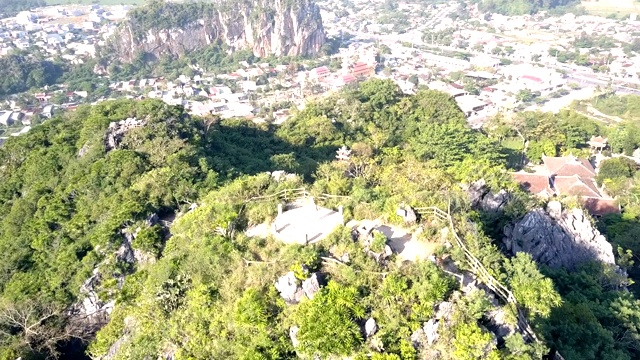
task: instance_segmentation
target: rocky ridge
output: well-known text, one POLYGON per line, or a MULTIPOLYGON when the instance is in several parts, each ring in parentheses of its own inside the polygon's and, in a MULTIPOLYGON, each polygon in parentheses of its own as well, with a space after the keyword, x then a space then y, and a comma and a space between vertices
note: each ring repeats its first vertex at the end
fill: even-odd
MULTIPOLYGON (((104 299, 100 295, 101 287, 103 279, 112 276, 116 279, 117 288, 121 288, 124 284, 125 278, 128 274, 119 273, 103 274, 102 265, 108 265, 110 260, 109 258, 94 269, 91 277, 86 280, 80 288, 79 293, 79 300, 70 308, 69 313, 73 319, 78 323, 88 332, 96 331, 102 326, 108 322, 109 317, 115 306, 115 302, 114 298, 104 299)), ((133 269, 135 265, 150 263, 156 260, 154 256, 134 248, 132 244, 140 228, 136 228, 134 232, 127 228, 123 228, 121 232, 123 236, 123 240, 119 247, 115 250, 113 260, 128 267, 133 269)), ((152 214, 145 220, 145 225, 149 227, 159 223, 159 219, 156 214, 152 214)))
MULTIPOLYGON (((131 62, 140 54, 157 58, 167 55, 176 57, 220 42, 228 46, 230 50, 251 49, 255 56, 264 57, 272 55, 279 56, 305 56, 317 54, 326 40, 319 7, 310 0, 297 0, 293 1, 281 0, 272 1, 262 0, 254 0, 243 2, 232 2, 219 1, 195 14, 196 18, 188 18, 177 24, 154 22, 148 24, 130 16, 109 40, 108 52, 125 62, 131 62)), ((166 8, 152 11, 176 12, 184 10, 185 4, 166 4, 162 5, 166 8)))
POLYGON ((616 265, 612 246, 606 239, 594 226, 589 215, 585 214, 583 210, 577 208, 571 209, 563 209, 561 203, 557 201, 550 201, 545 211, 540 208, 532 210, 517 222, 505 228, 503 242, 508 251, 514 254, 521 251, 531 254, 536 262, 556 268, 574 269, 579 264, 595 260, 605 264, 616 265))

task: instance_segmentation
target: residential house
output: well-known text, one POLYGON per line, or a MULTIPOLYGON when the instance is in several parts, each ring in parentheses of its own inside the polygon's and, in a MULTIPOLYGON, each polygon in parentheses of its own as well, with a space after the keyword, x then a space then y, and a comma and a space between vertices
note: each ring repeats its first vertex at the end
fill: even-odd
POLYGON ((457 88, 451 85, 441 81, 433 81, 428 84, 428 89, 440 91, 446 93, 455 98, 461 96, 468 95, 468 92, 463 89, 457 88))
POLYGON ((517 172, 512 174, 516 182, 520 184, 523 189, 537 196, 544 198, 552 197, 555 193, 551 186, 549 178, 546 174, 542 174, 522 172, 517 172))
POLYGON ((311 79, 314 79, 320 81, 324 79, 331 74, 331 72, 326 66, 322 66, 311 70, 309 75, 311 79))
POLYGON ((244 92, 255 92, 257 89, 257 85, 255 81, 243 81, 241 84, 241 86, 244 92))
POLYGON ((357 62, 350 67, 350 72, 353 76, 358 77, 365 77, 371 75, 374 69, 370 66, 368 64, 361 62, 357 62))
POLYGON ((47 44, 53 46, 59 46, 64 43, 64 39, 58 34, 48 34, 46 40, 47 44))
POLYGON ((7 111, 5 112, 1 112, 0 115, 0 124, 5 125, 3 126, 8 126, 12 125, 14 120, 12 118, 13 111, 7 111))
POLYGON ((54 114, 54 106, 50 104, 44 107, 42 111, 42 116, 46 117, 47 118, 51 118, 54 114))
POLYGON ((468 117, 484 109, 488 105, 484 101, 480 100, 477 96, 473 95, 465 95, 463 96, 458 96, 454 98, 456 102, 460 108, 465 114, 468 117))
POLYGON ((433 54, 429 53, 422 53, 419 57, 428 65, 436 66, 441 67, 448 69, 452 71, 459 70, 463 70, 469 68, 471 64, 469 61, 460 59, 443 56, 433 54))

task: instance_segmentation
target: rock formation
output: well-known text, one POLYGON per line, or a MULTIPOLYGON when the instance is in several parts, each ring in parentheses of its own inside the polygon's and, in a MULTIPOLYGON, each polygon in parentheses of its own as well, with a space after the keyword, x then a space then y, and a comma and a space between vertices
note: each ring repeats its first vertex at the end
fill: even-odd
MULTIPOLYGON (((123 237, 123 241, 113 254, 113 258, 108 258, 95 268, 94 268, 92 276, 87 279, 80 288, 79 293, 78 301, 71 306, 69 314, 87 333, 95 331, 100 327, 107 323, 115 304, 112 294, 105 294, 108 299, 101 298, 99 295, 103 279, 113 277, 116 281, 116 285, 119 289, 124 285, 125 277, 133 270, 136 264, 142 264, 156 261, 154 256, 133 248, 131 244, 140 229, 139 227, 133 232, 126 228, 121 231, 123 237), (128 269, 123 273, 118 272, 114 273, 104 273, 103 266, 114 260, 128 269)), ((152 226, 160 222, 157 214, 151 214, 146 220, 146 226, 152 226)))
POLYGON ((485 212, 495 213, 501 211, 504 207, 513 197, 505 190, 501 190, 497 193, 492 192, 484 179, 481 179, 471 184, 466 190, 471 202, 473 208, 481 210, 485 212))
POLYGON ((438 321, 434 319, 430 319, 430 320, 424 323, 422 328, 427 338, 428 344, 432 345, 438 340, 439 336, 438 332, 437 331, 439 327, 439 323, 438 321))
POLYGON ((326 41, 319 8, 312 0, 270 0, 235 1, 223 0, 196 8, 192 4, 166 3, 161 8, 151 6, 134 10, 109 41, 105 53, 110 52, 124 62, 132 62, 140 54, 157 58, 166 55, 176 57, 220 42, 228 46, 230 51, 250 48, 256 56, 265 57, 270 55, 281 56, 304 56, 316 54, 326 41))
MULTIPOLYGON (((305 296, 310 299, 314 298, 315 294, 319 291, 321 287, 318 273, 311 273, 308 278, 301 282, 301 281, 297 279, 293 271, 291 271, 276 280, 275 287, 283 299, 289 304, 296 304, 300 302, 303 296, 305 296)), ((303 269, 307 267, 303 265, 303 269)))
POLYGON ((313 273, 310 277, 304 280, 302 284, 302 288, 305 294, 308 298, 312 300, 317 292, 320 290, 320 286, 318 278, 317 273, 313 273))
POLYGON ((80 288, 80 300, 71 307, 70 314, 72 317, 83 324, 83 327, 90 331, 92 329, 96 330, 103 325, 107 323, 109 316, 113 309, 115 304, 114 300, 106 301, 97 296, 102 277, 98 269, 95 269, 92 276, 86 280, 80 288))
POLYGON ((399 208, 396 211, 396 215, 400 216, 404 220, 406 224, 415 224, 417 220, 417 216, 415 212, 410 206, 403 204, 401 204, 399 208))
POLYGON ((105 136, 105 147, 107 151, 117 149, 121 142, 125 134, 132 129, 144 126, 147 123, 143 120, 138 120, 134 118, 128 118, 128 119, 110 123, 105 136))
POLYGON ((372 318, 370 318, 366 321, 365 326, 365 334, 367 338, 368 338, 372 336, 377 332, 378 328, 376 321, 372 318))
POLYGON ((505 236, 503 240, 506 248, 514 254, 521 251, 531 254, 534 260, 541 264, 556 268, 560 267, 572 269, 578 264, 595 260, 607 264, 615 264, 614 256, 612 247, 593 225, 590 217, 580 209, 562 209, 562 205, 556 201, 551 201, 546 210, 538 209, 531 211, 514 224, 506 227, 504 231, 505 236))
POLYGON ((289 329, 289 335, 292 342, 292 344, 294 348, 298 346, 299 344, 299 340, 297 339, 297 335, 299 331, 299 327, 298 326, 294 326, 289 329))
POLYGON ((287 303, 294 304, 298 303, 302 298, 304 292, 299 285, 299 281, 295 277, 294 271, 291 271, 286 274, 282 276, 276 281, 275 286, 281 296, 287 303))

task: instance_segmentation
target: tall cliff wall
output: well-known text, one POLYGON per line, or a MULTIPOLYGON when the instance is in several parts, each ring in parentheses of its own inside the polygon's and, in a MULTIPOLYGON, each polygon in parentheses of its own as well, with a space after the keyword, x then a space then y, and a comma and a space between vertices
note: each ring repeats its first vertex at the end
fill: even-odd
POLYGON ((157 57, 165 55, 180 56, 191 51, 201 49, 218 41, 227 45, 231 50, 251 49, 256 56, 263 57, 271 55, 282 56, 306 56, 316 54, 325 42, 325 34, 318 6, 310 0, 258 0, 234 1, 224 0, 209 4, 199 4, 157 3, 133 10, 109 41, 107 48, 107 52, 125 62, 132 62, 140 52, 157 57))
POLYGON ((612 246, 606 239, 592 224, 589 216, 579 209, 562 209, 561 203, 557 201, 550 201, 546 210, 536 209, 531 211, 514 224, 505 228, 504 244, 514 255, 521 251, 531 254, 534 260, 551 267, 572 269, 583 262, 596 261, 609 265, 616 265, 612 246))

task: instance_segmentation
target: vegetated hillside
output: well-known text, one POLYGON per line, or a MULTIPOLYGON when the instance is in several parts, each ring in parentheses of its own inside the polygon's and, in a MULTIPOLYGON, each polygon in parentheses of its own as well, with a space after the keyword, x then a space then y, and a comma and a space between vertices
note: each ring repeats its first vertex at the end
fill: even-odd
POLYGON ((39 60, 32 57, 12 54, 7 56, 0 57, 0 67, 2 69, 2 76, 0 79, 0 96, 18 93, 37 87, 41 87, 55 83, 63 75, 63 66, 46 60, 39 60))
POLYGON ((636 123, 640 118, 640 96, 636 95, 623 95, 623 96, 611 94, 604 94, 593 99, 591 103, 596 109, 605 114, 608 115, 621 117, 622 119, 635 121, 636 123))
POLYGON ((112 56, 126 62, 131 62, 138 56, 142 55, 149 61, 165 56, 178 57, 190 52, 200 50, 219 41, 229 47, 231 51, 250 49, 256 56, 265 57, 270 55, 283 56, 304 56, 316 54, 325 42, 325 36, 318 6, 310 0, 299 0, 293 1, 283 0, 273 1, 259 0, 243 1, 191 2, 177 3, 154 0, 144 6, 132 10, 112 38, 102 54, 107 57, 112 56))
MULTIPOLYGON (((636 358, 639 335, 637 326, 640 306, 631 294, 617 290, 610 269, 593 263, 575 272, 540 270, 527 254, 506 258, 482 231, 491 227, 471 205, 460 184, 484 179, 492 190, 505 189, 515 197, 502 215, 511 219, 526 213, 529 202, 504 171, 505 157, 499 144, 484 134, 470 129, 454 100, 445 94, 427 89, 406 97, 392 81, 372 80, 310 105, 278 128, 243 120, 191 119, 182 109, 151 100, 106 102, 53 119, 22 137, 9 139, 0 150, 0 253, 9 254, 0 265, 0 350, 5 359, 26 358, 83 350, 76 338, 81 338, 93 357, 107 359, 182 358, 302 358, 352 355, 357 358, 412 359, 438 354, 444 359, 538 359, 551 349, 558 349, 566 359, 636 358), (390 223, 398 222, 397 205, 450 207, 466 245, 494 276, 511 289, 543 342, 527 344, 515 328, 515 311, 478 286, 463 284, 432 261, 398 262, 395 255, 378 261, 352 239, 351 229, 342 227, 317 245, 300 246, 245 235, 244 230, 275 218, 278 199, 246 204, 247 199, 303 186, 312 193, 350 196, 320 204, 329 208, 343 205, 346 219, 385 219, 390 223), (287 304, 273 284, 291 270, 294 284, 319 280, 311 298, 287 304), (336 150, 345 144, 353 151, 348 162, 335 160, 336 150), (281 178, 264 172, 282 169, 300 176, 281 178)), ((434 248, 437 260, 466 269, 464 258, 457 248, 444 246, 447 224, 425 216, 421 239, 434 248)))
POLYGON ((43 0, 0 0, 0 18, 13 16, 17 14, 18 12, 44 6, 46 6, 46 2, 43 0))
POLYGON ((481 0, 480 5, 480 10, 487 12, 497 13, 505 15, 516 15, 533 14, 541 11, 553 9, 559 7, 576 4, 580 1, 576 0, 481 0))

